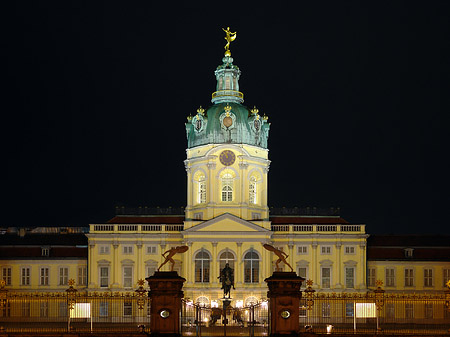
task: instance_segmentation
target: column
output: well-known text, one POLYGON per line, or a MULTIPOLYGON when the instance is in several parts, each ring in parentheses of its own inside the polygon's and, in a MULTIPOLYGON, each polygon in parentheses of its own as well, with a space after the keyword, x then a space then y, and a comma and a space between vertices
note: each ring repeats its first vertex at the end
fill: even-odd
POLYGON ((292 267, 294 271, 295 272, 296 272, 295 268, 297 267, 294 264, 293 248, 294 246, 292 242, 291 241, 288 245, 289 253, 289 261, 288 261, 289 263, 292 267))
POLYGON ((342 284, 342 267, 343 267, 341 263, 341 248, 342 246, 340 242, 337 242, 336 245, 336 257, 337 261, 336 266, 337 272, 336 270, 337 277, 337 281, 335 285, 336 288, 340 289, 343 287, 342 284))
POLYGON ((218 242, 214 241, 213 243, 212 241, 212 249, 211 268, 211 273, 210 277, 212 278, 211 283, 215 288, 218 285, 219 279, 217 278, 221 272, 217 269, 221 269, 218 266, 217 247, 218 242))
MULTIPOLYGON (((366 251, 365 253, 366 247, 366 242, 362 242, 360 245, 360 264, 359 266, 355 266, 355 269, 358 268, 359 268, 361 272, 360 273, 362 277, 362 279, 360 279, 359 288, 361 289, 365 289, 366 287, 365 283, 366 277, 366 251)), ((356 269, 354 274, 359 275, 359 272, 358 274, 356 269)))
POLYGON ((243 271, 242 258, 243 260, 242 253, 242 242, 237 242, 237 255, 235 271, 235 280, 236 285, 242 285, 244 280, 243 279, 243 271))
POLYGON ((143 261, 142 246, 142 242, 138 242, 137 244, 136 242, 137 252, 137 264, 134 269, 136 269, 134 272, 137 278, 134 281, 134 283, 138 283, 136 282, 141 279, 145 279, 145 267, 143 268, 140 267, 143 266, 144 266, 143 261))
POLYGON ((319 281, 319 275, 318 271, 320 268, 319 264, 318 266, 317 255, 317 249, 318 245, 317 242, 313 242, 312 245, 312 268, 310 275, 312 275, 313 285, 313 287, 318 287, 319 281))
POLYGON ((93 275, 97 275, 95 270, 96 270, 97 266, 98 265, 94 265, 94 257, 93 257, 95 245, 94 243, 89 243, 88 262, 88 287, 90 288, 95 287, 95 284, 93 279, 93 275))
POLYGON ((189 248, 186 255, 187 255, 186 260, 183 264, 184 271, 184 275, 185 275, 187 279, 187 284, 185 285, 189 286, 193 284, 194 279, 193 278, 195 274, 195 265, 193 259, 192 242, 187 240, 186 244, 189 248))
POLYGON ((119 283, 120 277, 119 278, 120 267, 118 257, 118 252, 119 244, 115 243, 113 243, 113 255, 112 274, 112 282, 111 287, 114 288, 115 288, 119 287, 119 283))

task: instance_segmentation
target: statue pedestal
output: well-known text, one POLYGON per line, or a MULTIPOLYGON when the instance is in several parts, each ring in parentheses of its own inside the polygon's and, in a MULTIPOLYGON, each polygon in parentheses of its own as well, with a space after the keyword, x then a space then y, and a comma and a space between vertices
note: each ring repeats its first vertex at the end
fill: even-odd
POLYGON ((182 287, 186 280, 178 275, 177 272, 157 272, 152 276, 146 278, 150 288, 148 295, 151 301, 151 315, 150 324, 151 336, 157 337, 161 336, 168 337, 177 337, 181 336, 180 322, 181 302, 183 295, 182 287))
POLYGON ((269 298, 270 322, 270 337, 289 336, 298 336, 300 331, 299 320, 299 303, 301 296, 300 286, 305 279, 301 277, 297 276, 295 272, 274 272, 273 275, 265 279, 268 284, 269 292, 268 290, 267 297, 269 298))

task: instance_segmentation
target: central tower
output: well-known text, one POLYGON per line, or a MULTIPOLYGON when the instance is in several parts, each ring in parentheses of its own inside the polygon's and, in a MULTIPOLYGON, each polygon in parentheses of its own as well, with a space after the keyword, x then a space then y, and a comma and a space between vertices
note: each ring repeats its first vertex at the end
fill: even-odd
POLYGON ((226 36, 225 55, 215 72, 217 82, 216 90, 212 95, 212 100, 213 105, 206 109, 198 108, 196 116, 189 116, 186 125, 188 145, 185 163, 187 174, 187 198, 185 230, 203 221, 212 219, 227 212, 244 220, 249 220, 269 229, 269 215, 267 203, 267 180, 269 165, 267 143, 270 125, 265 115, 261 116, 257 108, 250 109, 243 105, 243 93, 239 91, 239 79, 241 73, 238 66, 234 65, 229 46, 237 35, 226 28, 226 36))

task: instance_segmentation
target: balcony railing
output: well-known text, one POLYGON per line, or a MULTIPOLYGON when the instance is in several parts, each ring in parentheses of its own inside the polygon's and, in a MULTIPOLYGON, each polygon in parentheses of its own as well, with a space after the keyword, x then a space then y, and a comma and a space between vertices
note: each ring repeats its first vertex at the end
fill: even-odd
POLYGON ((348 224, 344 225, 340 224, 330 224, 324 225, 320 224, 304 225, 284 224, 280 225, 274 224, 271 226, 271 230, 275 232, 304 232, 313 233, 317 232, 318 233, 334 233, 338 232, 343 233, 343 232, 360 233, 365 233, 365 225, 357 224, 348 224))
POLYGON ((154 224, 150 225, 146 224, 135 224, 131 225, 125 224, 118 225, 104 224, 95 224, 90 226, 90 233, 97 232, 103 232, 116 233, 125 232, 129 233, 132 232, 136 233, 145 232, 178 232, 183 231, 185 225, 179 224, 154 224))

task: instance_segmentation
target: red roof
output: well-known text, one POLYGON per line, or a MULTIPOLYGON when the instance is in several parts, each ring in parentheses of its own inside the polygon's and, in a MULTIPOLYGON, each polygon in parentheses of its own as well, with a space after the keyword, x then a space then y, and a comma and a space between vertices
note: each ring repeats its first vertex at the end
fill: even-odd
POLYGON ((185 219, 184 216, 127 216, 119 215, 109 220, 107 223, 116 224, 178 224, 182 225, 185 219))
POLYGON ((273 216, 269 218, 273 224, 348 224, 348 221, 340 217, 332 217, 310 216, 273 216))

